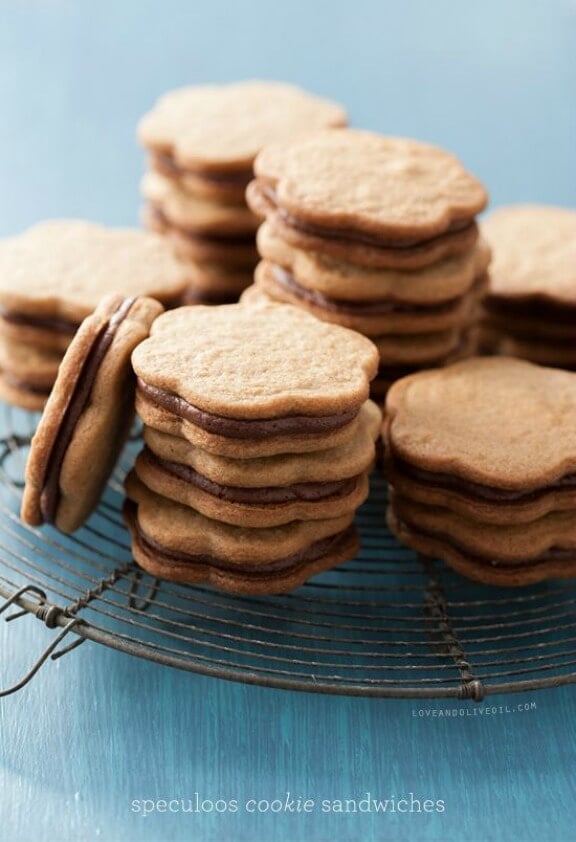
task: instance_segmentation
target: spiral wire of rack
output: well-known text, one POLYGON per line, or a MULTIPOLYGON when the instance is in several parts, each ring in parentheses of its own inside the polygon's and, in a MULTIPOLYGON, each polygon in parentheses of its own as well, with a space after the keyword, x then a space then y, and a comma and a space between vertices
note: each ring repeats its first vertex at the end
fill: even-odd
POLYGON ((519 589, 498 589, 469 582, 439 562, 419 556, 399 544, 384 526, 386 491, 382 478, 374 476, 369 499, 357 514, 363 545, 356 560, 315 577, 292 594, 277 596, 233 596, 205 586, 188 586, 157 580, 140 570, 132 560, 128 533, 121 519, 122 481, 139 445, 137 435, 128 443, 98 509, 83 529, 67 537, 50 528, 35 529, 22 524, 18 518, 26 454, 37 417, 2 405, 0 412, 0 598, 0 612, 10 621, 30 613, 55 630, 52 644, 32 663, 29 673, 0 696, 21 689, 49 657, 60 657, 88 640, 162 664, 225 679, 285 689, 374 697, 482 699, 489 694, 526 691, 576 682, 576 582, 556 581, 519 589))

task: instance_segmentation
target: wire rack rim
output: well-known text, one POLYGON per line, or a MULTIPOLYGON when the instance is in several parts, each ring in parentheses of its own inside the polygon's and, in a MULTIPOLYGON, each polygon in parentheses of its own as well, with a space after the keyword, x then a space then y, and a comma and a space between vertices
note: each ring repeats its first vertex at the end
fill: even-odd
MULTIPOLYGON (((452 699, 464 701, 462 686, 442 687, 423 687, 409 686, 395 687, 364 684, 355 685, 351 683, 344 685, 320 679, 316 681, 299 681, 292 678, 286 679, 268 675, 259 675, 257 671, 247 671, 228 668, 224 669, 197 662, 173 654, 159 652, 139 641, 127 641, 118 635, 96 627, 85 620, 70 630, 72 634, 122 652, 169 666, 207 676, 227 679, 234 682, 285 690, 339 695, 405 699, 452 699)), ((523 680, 493 684, 483 684, 484 697, 507 693, 521 693, 529 690, 554 688, 576 683, 576 675, 572 674, 532 680, 523 680)), ((13 603, 33 615, 39 602, 21 596, 13 603)), ((8 600, 15 592, 0 581, 0 596, 8 600)), ((64 627, 70 619, 64 612, 56 618, 57 626, 64 627)))
MULTIPOLYGON (((34 664, 33 675, 49 655, 59 658, 86 640, 147 660, 212 677, 278 689, 352 696, 427 700, 478 701, 501 693, 519 693, 576 683, 575 650, 565 651, 567 629, 574 629, 576 623, 557 624, 559 599, 573 606, 576 584, 556 583, 525 594, 470 590, 470 583, 440 565, 400 547, 381 524, 386 495, 382 480, 376 479, 369 503, 359 512, 359 524, 365 539, 360 557, 340 569, 338 576, 313 579, 298 592, 270 600, 251 596, 231 600, 207 586, 169 586, 139 572, 132 559, 120 512, 123 473, 129 468, 137 446, 135 437, 118 466, 101 505, 83 532, 71 539, 22 527, 15 510, 22 490, 22 456, 35 426, 31 416, 19 414, 31 434, 20 435, 17 415, 9 413, 6 437, 0 440, 0 481, 12 500, 0 499, 0 514, 7 528, 4 552, 0 554, 0 596, 24 610, 9 613, 8 620, 30 613, 55 631, 52 643, 34 664), (291 638, 268 638, 275 617, 288 637, 296 625, 299 631, 291 638), (522 657, 491 661, 496 654, 526 652, 522 657), (419 656, 430 655, 442 669, 429 673, 430 660, 419 656), (297 648, 303 652, 299 658, 285 657, 283 652, 297 648), (418 628, 412 628, 412 609, 420 609, 418 628), (58 645, 69 631, 72 644, 58 645), (360 650, 359 634, 367 648, 360 650), (509 664, 518 668, 498 671, 509 664), (309 635, 312 646, 303 646, 309 635)), ((571 621, 572 615, 566 610, 561 616, 571 621)), ((7 691, 14 692, 28 677, 7 691)))

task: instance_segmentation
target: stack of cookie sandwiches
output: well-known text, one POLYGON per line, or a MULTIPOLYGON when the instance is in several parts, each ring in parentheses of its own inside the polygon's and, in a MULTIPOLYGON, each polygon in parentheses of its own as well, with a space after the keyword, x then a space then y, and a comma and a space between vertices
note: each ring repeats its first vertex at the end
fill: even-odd
POLYGON ((130 296, 141 294, 152 296, 167 307, 178 306, 187 287, 187 271, 175 258, 162 238, 136 230, 107 229, 91 223, 76 221, 53 221, 37 225, 20 235, 0 242, 0 397, 30 411, 42 409, 54 384, 63 355, 83 319, 92 313, 104 295, 112 292, 130 296))
POLYGON ((503 208, 493 213, 484 225, 485 235, 492 247, 494 255, 489 289, 485 302, 485 320, 482 333, 485 350, 521 357, 541 364, 576 370, 576 211, 555 207, 518 205, 503 208))
POLYGON ((359 545, 353 522, 355 511, 368 495, 368 474, 372 466, 381 422, 380 410, 368 400, 369 384, 378 367, 378 351, 366 338, 343 328, 322 323, 292 307, 268 303, 261 305, 232 304, 216 308, 198 306, 181 308, 156 319, 149 338, 136 348, 131 358, 137 377, 136 409, 144 423, 144 447, 126 481, 125 517, 132 535, 133 555, 143 568, 159 577, 187 582, 207 581, 230 591, 265 593, 291 590, 314 573, 353 558, 359 545))
POLYGON ((489 357, 463 361, 443 369, 415 374, 393 385, 387 396, 383 433, 385 469, 391 488, 388 516, 389 526, 400 540, 425 555, 441 559, 466 576, 488 584, 512 586, 529 584, 550 578, 576 577, 576 374, 542 367, 510 357, 489 357))
POLYGON ((185 260, 192 270, 189 303, 223 303, 236 300, 244 288, 252 283, 256 261, 255 234, 258 221, 245 204, 245 188, 252 176, 253 160, 266 143, 295 138, 306 132, 346 125, 346 114, 340 106, 309 94, 290 85, 272 82, 242 82, 233 84, 186 87, 166 94, 140 122, 137 136, 149 154, 150 170, 142 181, 142 193, 146 204, 143 214, 147 226, 166 235, 180 258, 185 260))
POLYGON ((327 321, 349 327, 371 338, 380 351, 380 369, 371 393, 381 399, 392 381, 414 370, 440 365, 470 353, 470 328, 477 316, 478 304, 486 284, 489 250, 479 237, 475 216, 486 206, 487 196, 483 187, 449 152, 412 140, 389 138, 359 130, 343 129, 337 132, 320 132, 294 143, 280 143, 265 148, 255 160, 255 180, 248 186, 247 197, 251 209, 266 220, 258 232, 258 247, 262 260, 257 268, 255 285, 244 294, 251 298, 263 297, 296 305, 327 321))

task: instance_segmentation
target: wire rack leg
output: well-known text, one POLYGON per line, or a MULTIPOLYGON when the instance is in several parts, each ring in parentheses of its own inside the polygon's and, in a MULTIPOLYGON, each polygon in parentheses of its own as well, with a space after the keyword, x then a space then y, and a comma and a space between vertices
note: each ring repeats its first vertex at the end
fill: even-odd
POLYGON ((473 673, 472 667, 466 657, 463 646, 454 629, 448 612, 444 592, 434 563, 431 559, 421 556, 420 558, 429 582, 425 599, 425 611, 434 624, 434 628, 447 653, 453 660, 460 673, 461 684, 459 698, 464 699, 472 699, 479 702, 483 700, 485 692, 482 682, 473 673))
MULTIPOLYGON (((63 627, 34 663, 27 673, 15 684, 5 689, 0 691, 0 698, 6 697, 20 690, 29 683, 49 657, 56 658, 83 642, 85 638, 80 638, 71 646, 57 653, 55 651, 59 645, 75 626, 79 625, 83 621, 73 616, 63 627)), ((0 614, 4 613, 10 606, 17 604, 18 600, 28 594, 33 594, 41 598, 35 615, 44 620, 49 627, 53 627, 56 616, 54 609, 61 613, 60 609, 55 606, 49 606, 46 600, 46 594, 40 589, 33 586, 24 586, 10 596, 0 608, 0 614)), ((7 621, 15 620, 30 612, 26 609, 14 613, 6 618, 7 621)))

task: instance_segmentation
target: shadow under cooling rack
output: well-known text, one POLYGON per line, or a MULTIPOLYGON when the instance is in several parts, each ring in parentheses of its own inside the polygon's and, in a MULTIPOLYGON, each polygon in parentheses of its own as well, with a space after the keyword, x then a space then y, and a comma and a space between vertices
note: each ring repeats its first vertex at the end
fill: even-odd
POLYGON ((363 547, 355 561, 316 577, 291 595, 263 597, 232 596, 206 587, 161 582, 141 572, 132 561, 128 536, 121 519, 122 478, 131 464, 137 443, 129 443, 99 508, 84 528, 69 538, 49 528, 33 529, 20 523, 18 515, 27 448, 37 417, 2 406, 0 410, 0 596, 4 597, 3 615, 11 620, 30 612, 55 629, 53 642, 10 693, 24 685, 49 655, 56 658, 88 639, 155 662, 221 678, 286 689, 378 697, 482 699, 487 694, 524 691, 576 682, 576 582, 551 582, 522 589, 496 589, 469 582, 436 561, 421 558, 398 544, 384 526, 385 484, 374 476, 370 497, 358 515, 363 547))

